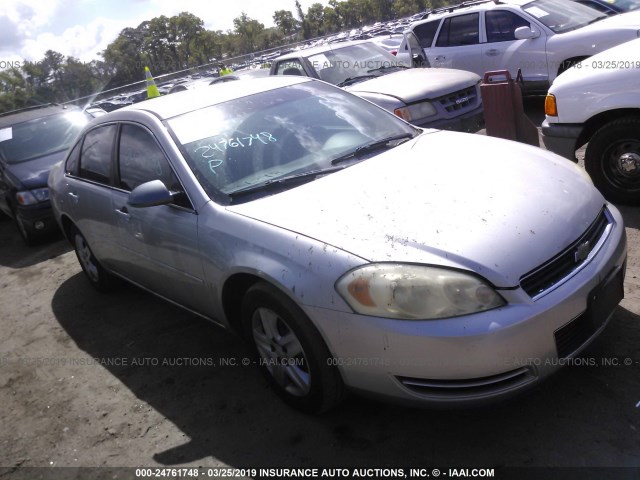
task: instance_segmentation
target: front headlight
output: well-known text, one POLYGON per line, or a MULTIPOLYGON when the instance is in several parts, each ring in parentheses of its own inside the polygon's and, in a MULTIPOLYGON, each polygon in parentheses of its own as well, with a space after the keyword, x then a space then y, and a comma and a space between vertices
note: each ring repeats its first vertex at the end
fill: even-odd
POLYGON ((16 193, 16 197, 18 204, 23 205, 30 205, 42 202, 49 200, 49 188, 39 188, 34 190, 26 191, 21 191, 16 193))
POLYGON ((436 114, 436 110, 434 106, 429 102, 422 102, 419 103, 400 108, 395 109, 394 113, 398 116, 409 122, 411 121, 420 119, 432 116, 436 114))
POLYGON ((405 264, 382 263, 369 265, 355 269, 342 276, 336 283, 336 289, 355 312, 366 315, 408 320, 412 319, 421 320, 447 318, 481 312, 502 306, 506 303, 488 284, 473 275, 450 269, 435 267, 405 264))

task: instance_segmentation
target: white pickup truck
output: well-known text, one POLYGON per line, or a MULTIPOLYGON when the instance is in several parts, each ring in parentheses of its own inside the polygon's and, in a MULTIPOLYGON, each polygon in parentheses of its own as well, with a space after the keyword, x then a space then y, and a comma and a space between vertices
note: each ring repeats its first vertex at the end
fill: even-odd
POLYGON ((542 125, 543 141, 548 149, 576 162, 576 150, 586 144, 585 167, 596 186, 606 198, 613 202, 638 205, 640 199, 640 38, 609 49, 582 61, 556 78, 548 93, 545 102, 546 118, 542 125))

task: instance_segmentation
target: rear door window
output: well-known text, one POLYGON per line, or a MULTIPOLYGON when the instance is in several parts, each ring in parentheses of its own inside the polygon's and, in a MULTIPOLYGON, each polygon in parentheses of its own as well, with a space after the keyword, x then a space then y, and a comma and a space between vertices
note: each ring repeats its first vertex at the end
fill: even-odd
POLYGON ((83 142, 80 160, 79 177, 107 185, 111 184, 112 172, 112 155, 114 142, 117 129, 117 125, 112 124, 95 128, 87 133, 83 142))
POLYGON ((437 39, 436 46, 441 47, 449 47, 469 45, 474 45, 479 43, 479 13, 473 13, 462 15, 451 17, 445 19, 437 39))

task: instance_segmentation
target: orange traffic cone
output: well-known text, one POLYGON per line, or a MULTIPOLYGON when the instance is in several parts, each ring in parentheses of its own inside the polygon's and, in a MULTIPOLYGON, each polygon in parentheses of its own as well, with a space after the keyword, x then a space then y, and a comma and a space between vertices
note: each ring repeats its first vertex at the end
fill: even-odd
POLYGON ((145 74, 147 93, 147 99, 153 98, 161 96, 157 87, 149 69, 146 65, 145 67, 145 74))

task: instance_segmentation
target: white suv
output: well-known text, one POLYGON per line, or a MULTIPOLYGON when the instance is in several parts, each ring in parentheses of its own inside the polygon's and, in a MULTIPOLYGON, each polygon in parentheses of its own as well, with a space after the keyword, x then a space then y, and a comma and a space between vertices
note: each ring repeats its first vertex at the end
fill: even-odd
POLYGON ((545 93, 555 77, 577 62, 609 48, 640 36, 640 11, 626 13, 610 17, 590 7, 568 0, 480 0, 434 10, 423 20, 412 24, 405 34, 396 57, 404 61, 426 61, 433 67, 445 67, 472 71, 482 76, 488 71, 508 69, 514 77, 520 68, 523 75, 525 93, 545 93))
POLYGON ((546 118, 542 126, 543 138, 546 148, 575 161, 577 149, 586 144, 585 167, 594 183, 607 199, 619 203, 640 205, 640 80, 640 59, 637 54, 640 49, 640 38, 603 52, 577 64, 554 82, 545 101, 546 118))

